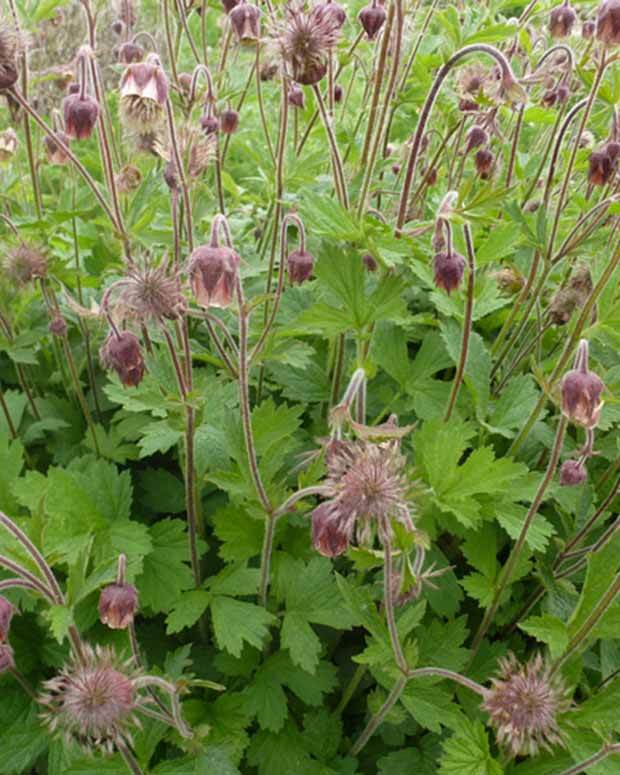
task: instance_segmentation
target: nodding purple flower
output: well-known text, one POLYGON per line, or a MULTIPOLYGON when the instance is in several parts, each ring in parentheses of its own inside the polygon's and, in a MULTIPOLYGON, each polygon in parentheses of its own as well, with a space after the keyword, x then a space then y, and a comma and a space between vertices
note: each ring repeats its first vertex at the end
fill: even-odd
POLYGON ((581 460, 567 460, 562 465, 560 471, 560 486, 576 486, 584 483, 587 479, 587 470, 584 464, 581 460))
POLYGON ((43 718, 51 732, 60 734, 68 744, 74 742, 90 751, 98 747, 112 753, 117 742, 131 742, 131 728, 138 725, 136 713, 146 701, 135 689, 134 682, 141 673, 128 663, 122 664, 111 649, 98 647, 94 649, 87 645, 82 648, 82 658, 74 657, 56 677, 42 684, 46 692, 39 697, 39 702, 45 709, 43 718))
POLYGON ((480 148, 475 155, 474 160, 476 169, 480 177, 485 180, 489 178, 492 171, 495 158, 492 152, 487 148, 480 148))
POLYGON ((248 3, 243 0, 229 12, 229 17, 233 31, 238 40, 243 43, 249 43, 257 41, 260 36, 260 20, 261 12, 258 6, 248 3))
POLYGON ((143 63, 131 64, 125 69, 120 82, 120 117, 125 126, 139 133, 154 131, 160 127, 165 117, 165 107, 169 94, 168 80, 162 68, 160 60, 156 54, 150 53, 143 63))
POLYGON ((608 183, 614 171, 614 164, 612 159, 606 148, 605 147, 594 151, 590 154, 589 160, 588 179, 589 183, 593 185, 602 186, 608 183))
POLYGON ((117 374, 123 385, 127 387, 137 387, 141 382, 145 372, 145 367, 139 341, 135 335, 129 331, 111 331, 100 350, 100 358, 103 365, 106 369, 113 369, 117 374))
POLYGON ((596 23, 592 21, 587 21, 583 23, 581 30, 581 35, 584 40, 589 40, 594 36, 596 28, 596 23))
POLYGON ((14 669, 15 665, 13 651, 11 647, 8 643, 0 643, 0 675, 10 670, 14 669))
POLYGON ((291 284, 301 284, 309 280, 312 276, 314 265, 314 257, 307 250, 295 250, 290 252, 287 258, 287 273, 291 284))
POLYGON ((239 126, 239 113, 235 110, 229 107, 220 113, 220 127, 222 132, 229 135, 235 133, 239 126))
POLYGON ((433 260, 433 265, 434 281, 436 286, 443 289, 449 294, 460 286, 463 279, 466 262, 464 256, 454 251, 448 252, 441 252, 436 254, 433 260))
POLYGON ((125 65, 141 62, 145 53, 144 49, 138 44, 128 41, 119 46, 117 57, 118 62, 125 65))
POLYGON ((226 308, 232 302, 241 258, 235 251, 227 247, 210 244, 196 248, 191 255, 188 264, 188 270, 190 282, 196 300, 199 305, 206 308, 213 307, 226 308))
POLYGON ((81 140, 88 139, 91 135, 98 119, 100 110, 98 102, 93 98, 87 95, 79 93, 71 93, 63 100, 63 109, 66 134, 72 139, 81 140))
POLYGON ((620 0, 603 0, 597 11, 595 34, 597 40, 606 45, 613 46, 620 44, 620 0))
POLYGON ((13 25, 3 19, 0 22, 0 91, 8 89, 15 85, 18 79, 18 68, 17 63, 18 53, 20 46, 20 41, 13 25))
POLYGON ((0 644, 6 641, 10 627, 11 620, 14 614, 15 610, 12 604, 4 597, 0 595, 0 644))
POLYGON ((490 714, 489 724, 495 729, 498 744, 507 749, 512 756, 527 755, 536 755, 540 749, 551 750, 553 746, 564 745, 557 720, 558 715, 566 710, 569 704, 561 679, 553 679, 550 669, 539 654, 525 665, 520 664, 512 654, 499 661, 499 677, 492 679, 492 686, 486 693, 482 708, 490 714))
POLYGON ((485 145, 489 139, 487 131, 482 126, 474 125, 469 130, 466 137, 465 153, 468 153, 475 149, 485 145))
POLYGON ((574 368, 564 376, 561 383, 562 411, 572 421, 586 428, 594 428, 598 423, 602 406, 601 396, 604 386, 602 380, 593 372, 588 369, 588 344, 587 340, 581 340, 575 360, 574 368))
POLYGON ((551 11, 549 19, 549 30, 552 37, 557 38, 563 38, 569 36, 577 19, 577 16, 573 8, 569 5, 568 0, 564 0, 562 4, 556 7, 551 11))
POLYGON ((125 629, 133 622, 135 614, 138 608, 138 594, 135 586, 125 583, 115 583, 107 586, 101 591, 99 600, 98 609, 101 622, 112 629, 125 629))
POLYGON ((282 58, 291 71, 293 80, 304 85, 312 85, 318 83, 327 73, 328 57, 340 39, 340 26, 336 12, 325 12, 325 7, 331 5, 325 3, 313 7, 307 13, 301 5, 286 7, 286 20, 278 32, 276 42, 282 58))
POLYGON ((383 6, 379 5, 376 0, 372 0, 370 4, 364 7, 359 13, 358 18, 369 40, 374 40, 374 39, 385 22, 387 17, 387 14, 383 6))
POLYGON ((330 501, 319 505, 312 513, 312 541, 314 549, 325 557, 334 558, 346 552, 350 544, 350 536, 347 526, 341 518, 338 510, 330 501))

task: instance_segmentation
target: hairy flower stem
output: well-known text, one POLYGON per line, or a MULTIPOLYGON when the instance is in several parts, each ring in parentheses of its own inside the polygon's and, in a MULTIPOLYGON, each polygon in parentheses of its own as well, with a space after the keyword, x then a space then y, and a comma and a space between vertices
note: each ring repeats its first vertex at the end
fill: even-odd
POLYGON ((616 744, 607 743, 596 753, 574 766, 562 771, 559 775, 581 775, 587 771, 592 767, 605 759, 609 756, 615 754, 620 754, 620 744, 616 743, 616 744))
POLYGON ((333 123, 327 111, 324 100, 319 88, 316 84, 312 86, 315 96, 330 148, 335 189, 340 203, 344 209, 348 209, 349 203, 347 188, 343 165, 333 127, 333 123))
POLYGON ((4 392, 0 385, 0 405, 6 421, 10 436, 14 440, 18 439, 18 434, 12 419, 4 394, 4 392))
POLYGON ((422 140, 427 123, 442 85, 453 66, 463 58, 473 53, 484 53, 489 55, 497 61, 503 77, 514 80, 510 65, 504 55, 496 48, 486 44, 480 43, 465 46, 455 53, 439 70, 422 108, 409 154, 405 176, 403 183, 399 204, 396 228, 396 233, 401 235, 407 216, 409 197, 417 166, 422 140))
POLYGON ((188 248, 190 254, 193 250, 193 227, 191 201, 187 180, 180 151, 179 146, 171 100, 168 98, 166 101, 166 111, 168 127, 175 166, 175 170, 178 176, 179 182, 181 188, 185 213, 188 248))
POLYGON ((473 313, 475 282, 475 255, 472 234, 469 224, 464 224, 464 232, 468 257, 469 269, 462 338, 460 355, 457 370, 455 374, 449 399, 444 418, 444 423, 449 421, 458 397, 464 376, 467 363, 470 337, 471 337, 473 313))
POLYGON ((176 0, 176 6, 182 28, 186 36, 193 55, 197 63, 201 63, 200 55, 190 30, 183 0, 176 0))
POLYGON ((483 697, 487 695, 487 690, 483 686, 472 680, 460 674, 450 670, 436 667, 425 667, 416 669, 409 671, 408 676, 410 680, 423 677, 438 677, 447 679, 460 684, 483 697))
MULTIPOLYGON (((254 66, 257 99, 263 132, 266 140, 270 156, 275 167, 277 167, 277 162, 266 116, 261 84, 260 65, 260 40, 256 40, 255 68, 254 66)), ((286 88, 282 84, 282 89, 286 88)))
MULTIPOLYGON (((0 555, 0 567, 11 572, 19 575, 20 579, 19 585, 12 583, 6 587, 11 586, 22 586, 36 591, 52 604, 57 604, 57 600, 52 590, 33 574, 25 568, 4 555, 0 555)), ((5 580, 8 582, 13 580, 5 580)))
POLYGON ((614 579, 600 599, 596 606, 570 641, 563 655, 554 662, 551 667, 551 674, 555 673, 576 652, 614 602, 620 590, 620 574, 616 574, 614 579))
POLYGON ((119 738, 116 742, 116 746, 132 775, 145 775, 134 755, 126 744, 119 738))
POLYGON ((483 640, 491 625, 500 603, 501 596, 512 580, 514 572, 523 551, 529 529, 537 513, 546 491, 554 476, 559 460, 563 444, 567 423, 566 417, 562 415, 559 421, 553 446, 547 468, 523 523, 519 536, 500 575, 490 607, 486 611, 472 644, 472 661, 477 653, 483 640))
POLYGON ((171 335, 163 323, 161 329, 169 351, 176 376, 179 389, 185 408, 186 418, 184 440, 185 463, 184 470, 184 477, 189 547, 192 571, 196 588, 200 587, 201 581, 201 573, 198 549, 198 533, 196 501, 194 454, 194 408, 189 404, 188 397, 189 389, 186 375, 177 354, 171 335))
POLYGON ((383 529, 385 533, 384 544, 384 605, 390 640, 396 664, 403 674, 407 674, 409 668, 401 646, 395 618, 392 581, 393 583, 393 576, 392 549, 388 531, 390 530, 389 525, 385 525, 383 529))
POLYGON ((381 724, 399 699, 406 686, 408 681, 408 677, 403 675, 395 684, 383 705, 376 714, 372 716, 367 725, 351 749, 350 755, 354 757, 360 752, 381 724))
MULTIPOLYGON (((358 203, 358 217, 362 216, 365 210, 368 193, 380 149, 384 147, 387 136, 389 124, 387 123, 389 107, 395 90, 401 59, 401 50, 404 24, 403 15, 403 0, 394 0, 390 5, 388 17, 388 23, 391 15, 396 17, 396 24, 392 38, 391 45, 392 66, 390 72, 390 76, 386 88, 372 148, 368 147, 366 156, 362 161, 362 165, 367 165, 358 203)), ((376 85, 377 99, 380 88, 380 83, 378 80, 376 85)), ((367 131, 368 142, 370 143, 369 131, 370 127, 370 121, 367 131)), ((388 39, 387 29, 384 33, 384 42, 388 39)))
POLYGON ((27 695, 33 700, 38 701, 38 695, 29 682, 23 675, 20 671, 15 668, 9 668, 8 672, 20 686, 27 695))

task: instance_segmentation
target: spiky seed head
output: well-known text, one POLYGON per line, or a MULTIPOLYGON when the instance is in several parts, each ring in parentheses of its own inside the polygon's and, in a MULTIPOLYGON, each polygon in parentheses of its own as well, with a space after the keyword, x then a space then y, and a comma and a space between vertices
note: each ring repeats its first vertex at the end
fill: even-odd
POLYGON ((64 145, 69 146, 70 140, 69 136, 64 131, 60 130, 55 133, 54 137, 50 136, 45 136, 43 140, 47 159, 50 164, 62 166, 70 162, 70 158, 65 151, 60 145, 55 138, 61 141, 64 145))
POLYGON ((121 584, 115 583, 107 586, 101 592, 98 607, 101 622, 112 629, 125 629, 133 622, 135 614, 138 608, 138 594, 135 586, 125 583, 121 584))
POLYGON ((620 0, 603 0, 598 9, 597 14, 595 30, 595 35, 598 41, 608 46, 614 46, 620 44, 620 0))
POLYGON ((285 65, 289 67, 295 81, 303 85, 312 85, 318 83, 325 75, 327 71, 328 56, 338 42, 340 35, 340 27, 336 13, 325 11, 324 3, 307 11, 300 5, 286 7, 286 21, 278 32, 276 42, 285 65))
POLYGON ((197 302, 201 306, 206 308, 213 307, 225 308, 229 306, 233 298, 240 262, 240 256, 231 248, 209 245, 205 245, 195 249, 190 257, 188 265, 188 272, 192 289, 197 302))
POLYGON ((587 470, 584 464, 579 460, 567 460, 562 465, 560 471, 560 486, 575 486, 581 484, 587 480, 587 470))
POLYGON ((301 284, 309 280, 312 276, 314 265, 314 257, 307 250, 295 250, 290 252, 287 258, 287 269, 289 280, 292 284, 301 284))
POLYGON ((436 254, 433 260, 433 268, 434 280, 436 287, 441 288, 449 294, 460 286, 463 278, 466 264, 465 258, 460 254, 455 251, 449 252, 441 252, 436 254))
POLYGON ((549 19, 549 30, 552 37, 557 38, 563 38, 569 36, 577 19, 577 15, 572 7, 568 4, 568 0, 564 0, 562 4, 556 7, 551 11, 549 19))
POLYGON ((120 85, 120 114, 123 124, 134 131, 141 133, 156 131, 163 123, 165 116, 165 107, 168 97, 168 81, 157 55, 150 53, 144 62, 128 65, 121 78, 120 85))
POLYGON ((0 595, 0 643, 5 642, 9 631, 11 620, 14 614, 15 610, 12 604, 4 597, 0 595))
POLYGON ((44 692, 38 699, 44 710, 42 718, 52 733, 61 735, 67 743, 74 742, 90 751, 99 748, 111 752, 118 741, 131 742, 131 728, 139 725, 135 713, 145 700, 136 693, 133 683, 138 674, 135 669, 119 661, 112 649, 85 645, 82 650, 82 659, 74 656, 57 676, 43 684, 44 692))
POLYGON ((123 331, 118 333, 111 331, 102 346, 99 353, 102 365, 107 369, 113 369, 119 377, 123 385, 127 387, 135 387, 139 385, 145 373, 145 367, 139 341, 131 331, 123 331))
POLYGON ((146 263, 141 267, 134 266, 118 284, 120 289, 115 306, 115 311, 120 319, 134 319, 144 322, 150 321, 159 323, 163 320, 176 320, 185 313, 186 302, 180 288, 178 272, 169 270, 168 260, 164 259, 160 264, 146 263))
POLYGON ((88 139, 91 135, 99 117, 99 104, 95 99, 87 95, 81 96, 80 93, 71 93, 63 101, 63 107, 65 127, 66 134, 72 139, 81 140, 88 139))
POLYGON ((563 743, 557 720, 559 714, 568 708, 566 693, 560 679, 553 679, 549 668, 539 654, 525 665, 519 664, 514 654, 499 661, 499 676, 493 679, 491 688, 487 691, 482 707, 490 716, 489 723, 495 730, 498 743, 514 756, 525 755, 534 755, 542 748, 548 750, 563 743))
POLYGON ((5 270, 8 277, 18 285, 23 285, 46 276, 48 263, 45 254, 36 246, 22 242, 17 246, 9 251, 5 260, 5 270))

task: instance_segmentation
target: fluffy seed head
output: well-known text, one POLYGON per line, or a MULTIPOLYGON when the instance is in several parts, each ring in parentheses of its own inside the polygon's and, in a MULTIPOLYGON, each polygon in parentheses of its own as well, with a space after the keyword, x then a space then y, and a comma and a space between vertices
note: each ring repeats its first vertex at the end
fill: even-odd
POLYGON ((145 367, 139 341, 135 335, 128 331, 122 331, 118 335, 113 331, 111 331, 101 348, 99 353, 102 364, 106 369, 113 369, 119 377, 123 385, 127 387, 135 387, 140 384, 144 375, 145 367))
POLYGON ((525 665, 520 664, 513 655, 499 661, 499 676, 493 680, 491 689, 487 691, 482 707, 490 714, 489 724, 495 729, 498 743, 507 749, 513 756, 524 755, 534 755, 542 748, 549 750, 554 746, 563 744, 556 717, 567 708, 567 703, 564 688, 558 680, 553 680, 540 654, 525 665))
POLYGON ((575 486, 581 484, 587 480, 587 470, 584 464, 577 460, 567 460, 562 465, 560 471, 560 485, 565 486, 575 486))
POLYGON ((314 258, 307 250, 295 250, 290 252, 287 258, 287 270, 289 279, 292 284, 301 284, 310 279, 312 275, 314 264, 314 258))
POLYGON ((168 271, 168 260, 164 259, 159 265, 147 263, 142 267, 135 266, 120 280, 115 284, 119 291, 115 305, 115 312, 119 319, 135 319, 141 322, 152 321, 158 323, 164 320, 176 320, 185 312, 186 304, 180 288, 177 273, 168 271))
POLYGON ((112 629, 125 629, 133 622, 138 606, 138 594, 136 589, 133 585, 116 583, 107 586, 101 592, 98 607, 101 622, 112 629))
POLYGON ((63 100, 63 108, 66 134, 73 139, 81 140, 89 138, 97 122, 99 115, 99 104, 95 99, 87 95, 82 96, 78 93, 71 93, 63 100))
POLYGON ((230 248, 210 245, 205 245, 195 249, 189 259, 188 270, 190 281, 194 295, 198 304, 204 308, 215 307, 224 308, 230 305, 234 293, 240 261, 239 255, 230 248))
POLYGON ((577 16, 573 8, 568 4, 568 0, 565 0, 562 4, 556 7, 551 11, 549 21, 549 30, 552 37, 557 38, 563 38, 569 36, 577 19, 577 16))
POLYGON ((433 268, 435 285, 439 288, 442 288, 449 294, 460 286, 462 281, 466 264, 465 258, 459 253, 452 251, 451 253, 441 252, 436 254, 433 261, 433 268))
POLYGON ((4 597, 0 595, 0 643, 3 643, 7 638, 12 617, 14 613, 14 608, 10 602, 4 597))
POLYGON ((337 14, 326 9, 330 4, 320 4, 307 11, 300 5, 286 7, 286 20, 277 37, 277 44, 282 58, 291 71, 294 80, 303 85, 312 85, 318 83, 326 74, 328 56, 338 42, 340 35, 340 26, 337 14))
POLYGON ((43 252, 38 248, 23 242, 16 247, 9 251, 5 260, 5 270, 9 278, 19 285, 25 285, 37 279, 45 277, 47 273, 47 259, 43 252))
POLYGON ((598 40, 604 44, 610 46, 614 46, 620 44, 620 0, 603 0, 597 12, 595 35, 598 40))
POLYGON ((89 750, 97 747, 112 752, 117 741, 130 741, 130 729, 138 723, 134 713, 143 701, 135 692, 133 684, 136 674, 130 672, 128 665, 120 664, 113 651, 107 648, 84 646, 82 663, 75 656, 57 676, 43 684, 45 691, 38 699, 45 709, 42 717, 51 732, 61 734, 67 742, 75 742, 89 750))
POLYGON ((120 114, 122 122, 130 129, 140 133, 153 131, 159 128, 164 120, 166 102, 168 98, 168 81, 157 55, 149 54, 143 63, 131 64, 125 69, 120 82, 120 114))

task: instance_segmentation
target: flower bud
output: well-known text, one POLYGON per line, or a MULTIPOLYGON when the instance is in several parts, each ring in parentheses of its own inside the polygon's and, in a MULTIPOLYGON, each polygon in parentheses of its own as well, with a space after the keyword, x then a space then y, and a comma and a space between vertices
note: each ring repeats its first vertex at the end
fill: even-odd
POLYGON ((567 460, 562 465, 560 471, 560 486, 575 486, 584 483, 587 479, 587 468, 578 460, 567 460))
POLYGON ((488 141, 488 134, 484 128, 475 124, 469 129, 466 138, 465 154, 475 149, 485 145, 488 141))
POLYGON ((595 22, 589 21, 585 21, 582 26, 581 33, 583 39, 588 40, 593 37, 595 32, 596 26, 595 22))
POLYGON ((620 44, 620 0, 604 0, 599 7, 597 14, 595 32, 596 39, 605 45, 612 46, 620 44))
POLYGON ((474 159, 477 172, 482 179, 489 179, 494 163, 494 156, 492 152, 485 148, 481 148, 476 154, 474 159))
POLYGON ((239 113, 235 110, 231 108, 228 108, 221 113, 220 118, 220 125, 221 131, 225 134, 232 134, 237 131, 239 124, 239 113))
POLYGON ((391 165, 391 169, 392 173, 396 176, 400 173, 401 167, 400 163, 395 163, 391 165))
POLYGON ((287 258, 287 270, 289 279, 292 284, 302 284, 311 278, 314 264, 314 258, 308 251, 296 250, 290 252, 287 258))
POLYGON ((111 331, 100 350, 100 358, 103 365, 106 369, 112 368, 118 375, 123 385, 137 387, 144 377, 145 367, 139 342, 136 336, 128 331, 122 331, 118 335, 115 331, 111 331))
POLYGON ((178 79, 179 85, 185 95, 189 96, 191 90, 191 86, 193 78, 191 73, 186 72, 182 72, 178 74, 178 79))
POLYGON ((229 306, 232 300, 238 275, 240 256, 230 248, 211 245, 197 247, 190 256, 188 269, 191 286, 198 305, 206 308, 213 307, 224 308, 229 306))
POLYGON ((7 640, 11 620, 15 610, 11 603, 4 597, 0 595, 0 644, 7 640))
POLYGON ((112 629, 125 629, 133 622, 138 606, 138 593, 134 586, 124 583, 115 583, 107 586, 101 591, 98 608, 101 622, 112 629))
POLYGON ((242 1, 231 10, 229 14, 229 18, 234 32, 238 40, 243 43, 249 42, 252 43, 258 40, 260 35, 260 17, 261 13, 259 7, 242 1))
POLYGON ((346 552, 349 546, 350 539, 346 531, 344 530, 335 507, 329 501, 318 506, 312 513, 312 543, 315 550, 325 557, 334 558, 346 552))
POLYGON ((549 30, 552 37, 557 38, 563 38, 569 36, 576 21, 577 16, 572 7, 568 4, 568 0, 564 0, 563 4, 556 7, 550 12, 549 26, 549 30))
POLYGON ((341 85, 337 84, 334 87, 334 101, 339 104, 342 100, 343 96, 343 90, 341 85))
POLYGON ((465 258, 457 252, 453 251, 451 253, 443 252, 437 253, 433 260, 433 265, 434 279, 436 287, 442 288, 449 294, 460 286, 462 281, 466 264, 465 258))
POLYGON ((8 643, 3 643, 5 644, 0 644, 0 675, 10 670, 14 669, 15 665, 13 653, 12 649, 8 643))
POLYGON ((601 395, 604 388, 602 380, 593 372, 588 369, 588 344, 586 340, 581 340, 575 361, 574 368, 564 376, 561 383, 562 411, 572 421, 587 428, 594 428, 598 423, 602 406, 601 395))
POLYGON ((296 83, 292 83, 288 91, 287 97, 289 105, 300 109, 304 107, 305 100, 304 93, 300 86, 296 83))
POLYGON ((67 332, 67 326, 66 322, 60 313, 56 313, 52 318, 49 323, 48 328, 49 332, 54 336, 61 338, 66 336, 67 332))
POLYGON ((203 115, 200 119, 200 125, 205 134, 205 135, 209 135, 216 134, 220 128, 220 124, 219 120, 216 116, 210 115, 203 115))
POLYGON ((122 21, 123 20, 118 19, 113 22, 113 23, 111 27, 112 31, 115 35, 120 36, 122 33, 124 29, 124 25, 122 21))
POLYGON ((591 185, 597 185, 601 186, 607 184, 611 177, 613 172, 613 163, 605 147, 595 151, 590 154, 589 161, 588 180, 591 185))
POLYGON ((88 139, 92 133, 99 116, 99 105, 97 101, 87 95, 82 97, 79 93, 71 93, 63 100, 63 108, 66 134, 71 138, 79 140, 88 139))
POLYGON ((358 18, 369 40, 373 40, 385 22, 387 17, 386 11, 382 6, 377 4, 377 0, 372 0, 374 1, 360 11, 358 18))
POLYGON ((365 267, 369 272, 375 272, 378 268, 378 264, 375 258, 371 254, 367 253, 362 256, 362 260, 365 267))
POLYGON ((119 63, 126 65, 134 63, 141 62, 144 56, 144 50, 140 45, 128 41, 124 43, 118 48, 117 59, 119 63))
POLYGON ((49 136, 46 135, 43 139, 47 159, 49 163, 61 166, 66 164, 70 161, 69 157, 63 149, 54 138, 58 138, 64 145, 68 146, 70 142, 70 139, 64 131, 57 131, 54 137, 49 136))

